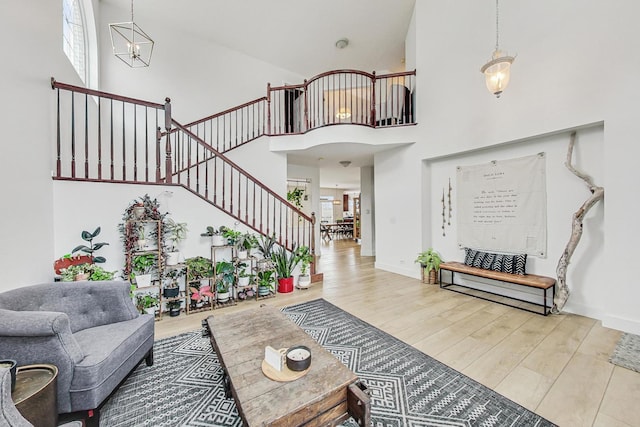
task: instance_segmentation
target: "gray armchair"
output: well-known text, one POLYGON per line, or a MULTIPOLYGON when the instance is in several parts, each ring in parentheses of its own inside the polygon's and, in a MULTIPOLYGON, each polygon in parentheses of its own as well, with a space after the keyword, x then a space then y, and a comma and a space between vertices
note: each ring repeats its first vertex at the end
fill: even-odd
POLYGON ((7 368, 0 367, 0 426, 19 427, 33 427, 17 410, 12 399, 11 392, 11 374, 9 369, 7 368))
POLYGON ((52 364, 58 367, 57 390, 58 413, 65 413, 96 409, 134 368, 144 359, 149 367, 153 362, 154 319, 152 315, 140 315, 129 297, 129 282, 94 282, 51 283, 24 287, 0 293, 0 358, 16 359, 19 366, 33 364, 52 364))

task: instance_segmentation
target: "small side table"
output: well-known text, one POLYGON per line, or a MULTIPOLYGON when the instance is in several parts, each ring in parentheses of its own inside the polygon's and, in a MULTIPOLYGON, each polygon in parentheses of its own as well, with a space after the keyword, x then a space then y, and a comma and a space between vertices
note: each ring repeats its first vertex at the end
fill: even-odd
POLYGON ((16 378, 16 385, 15 389, 12 393, 12 398, 16 407, 23 417, 37 427, 55 427, 58 421, 57 406, 57 378, 58 370, 56 366, 47 364, 41 364, 37 365, 29 365, 18 367, 16 378))

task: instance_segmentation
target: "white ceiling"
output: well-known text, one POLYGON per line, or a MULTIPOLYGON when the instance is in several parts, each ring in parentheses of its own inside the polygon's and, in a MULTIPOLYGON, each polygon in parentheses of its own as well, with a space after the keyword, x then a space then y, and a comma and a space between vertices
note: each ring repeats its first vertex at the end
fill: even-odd
MULTIPOLYGON (((404 71, 404 43, 414 6, 416 0, 231 0, 137 0, 134 5, 136 22, 144 28, 144 22, 151 17, 165 28, 194 34, 202 38, 244 53, 309 78, 326 71, 337 69, 356 69, 366 71, 404 71), (349 45, 343 49, 336 48, 335 43, 342 38, 349 38, 349 45)), ((100 0, 116 7, 122 7, 126 17, 129 13, 131 3, 126 0, 100 0)))
MULTIPOLYGON (((145 21, 153 20, 155 25, 173 31, 189 33, 288 70, 308 79, 322 72, 339 69, 355 69, 370 72, 392 72, 404 70, 404 43, 416 0, 205 0, 176 1, 172 0, 137 0, 134 5, 136 23, 145 28, 145 21), (339 49, 334 45, 341 38, 348 38, 349 44, 345 49, 339 49)), ((320 168, 321 187, 359 188, 359 166, 373 164, 373 154, 389 147, 352 144, 337 144, 333 143, 289 154, 289 161, 296 164, 315 165, 320 168), (341 160, 349 160, 353 163, 347 169, 337 164, 341 160)), ((122 8, 125 17, 130 13, 131 3, 127 0, 99 0, 117 8, 122 8)))

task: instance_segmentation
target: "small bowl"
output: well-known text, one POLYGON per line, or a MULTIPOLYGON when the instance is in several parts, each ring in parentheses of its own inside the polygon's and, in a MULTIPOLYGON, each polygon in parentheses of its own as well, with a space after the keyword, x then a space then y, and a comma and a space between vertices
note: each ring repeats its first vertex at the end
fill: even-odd
POLYGON ((311 353, 310 349, 305 346, 295 346, 288 349, 286 353, 286 363, 288 368, 292 371, 303 371, 309 368, 311 361, 311 353))

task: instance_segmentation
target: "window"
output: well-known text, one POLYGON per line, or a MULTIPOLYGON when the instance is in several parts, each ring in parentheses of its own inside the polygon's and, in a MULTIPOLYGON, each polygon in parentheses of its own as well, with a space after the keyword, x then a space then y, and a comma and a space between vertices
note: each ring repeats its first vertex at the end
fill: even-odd
POLYGON ((87 41, 84 15, 81 4, 81 0, 63 0, 63 49, 81 79, 83 83, 87 84, 88 78, 87 65, 88 61, 87 48, 87 41))

